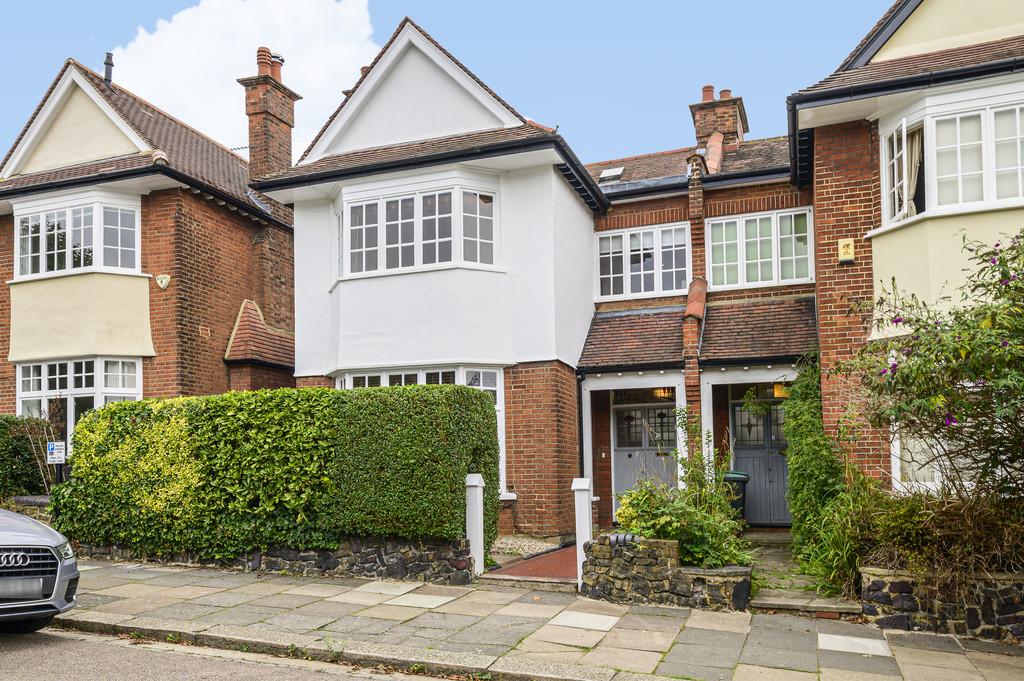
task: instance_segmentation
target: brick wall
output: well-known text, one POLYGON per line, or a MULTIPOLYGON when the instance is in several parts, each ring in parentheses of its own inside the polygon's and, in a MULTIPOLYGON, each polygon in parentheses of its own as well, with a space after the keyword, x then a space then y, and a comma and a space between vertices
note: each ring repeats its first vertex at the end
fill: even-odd
POLYGON ((572 480, 579 475, 579 450, 576 384, 575 374, 572 368, 558 361, 519 364, 505 369, 506 451, 508 488, 519 496, 511 512, 511 521, 506 517, 505 527, 511 525, 515 532, 545 536, 568 535, 574 533, 574 498, 571 489, 572 480))
POLYGON ((819 339, 822 374, 823 419, 827 431, 836 434, 842 427, 854 440, 847 445, 850 455, 869 475, 886 478, 890 469, 886 433, 868 427, 854 417, 859 399, 856 385, 828 373, 837 363, 854 355, 863 345, 869 332, 870 314, 857 308, 873 297, 871 249, 862 237, 880 224, 880 188, 877 127, 872 123, 861 121, 815 129, 814 182, 816 282, 819 339), (837 240, 850 237, 856 241, 857 262, 848 266, 837 264, 837 240))
MULTIPOLYGON (((9 353, 10 341, 10 323, 11 315, 10 286, 0 284, 0 354, 0 413, 14 413, 16 408, 15 402, 16 398, 15 369, 14 365, 6 361, 9 353)), ((13 216, 0 216, 0 276, 4 282, 14 279, 14 237, 13 216)))
POLYGON ((742 125, 740 110, 743 105, 740 97, 725 97, 690 105, 694 126, 696 139, 699 146, 705 146, 709 137, 716 132, 720 132, 723 137, 723 144, 730 145, 742 141, 744 132, 742 125))
POLYGON ((278 388, 295 387, 295 380, 292 374, 291 370, 278 367, 265 366, 252 364, 239 364, 228 366, 228 385, 230 390, 249 390, 265 388, 278 388))
MULTIPOLYGON (((291 232, 282 228, 262 225, 181 188, 155 192, 143 197, 142 226, 142 270, 150 274, 169 274, 172 280, 165 291, 151 281, 150 314, 156 356, 143 360, 144 396, 198 395, 224 392, 232 387, 223 356, 242 301, 250 297, 261 306, 270 324, 291 330, 293 326, 291 232)), ((250 387, 274 387, 291 384, 281 376, 281 372, 249 371, 250 387)))
POLYGON ((328 376, 297 376, 295 379, 295 386, 300 388, 307 387, 335 387, 335 380, 328 376))
POLYGON ((611 476, 612 470, 611 413, 611 391, 604 390, 591 392, 591 403, 593 489, 594 496, 599 497, 597 504, 598 527, 610 527, 612 522, 613 493, 611 476))

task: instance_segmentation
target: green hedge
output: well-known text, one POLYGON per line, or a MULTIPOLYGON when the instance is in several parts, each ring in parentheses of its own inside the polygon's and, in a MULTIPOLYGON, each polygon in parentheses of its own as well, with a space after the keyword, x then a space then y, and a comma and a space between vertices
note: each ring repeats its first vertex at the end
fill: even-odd
POLYGON ((73 480, 55 489, 53 505, 58 529, 82 543, 128 546, 154 556, 189 551, 206 558, 228 559, 255 548, 286 546, 300 549, 335 548, 342 537, 354 535, 454 539, 464 535, 465 475, 474 471, 485 477, 485 525, 488 545, 496 534, 498 505, 498 446, 493 401, 481 391, 459 386, 411 386, 341 391, 326 389, 287 389, 229 393, 217 396, 115 403, 85 416, 74 433, 73 480))
POLYGON ((45 491, 42 476, 25 429, 42 422, 9 415, 0 415, 0 500, 18 495, 33 494, 41 494, 45 491))
POLYGON ((787 441, 788 487, 787 495, 792 521, 791 530, 796 550, 801 551, 815 538, 826 504, 844 489, 843 470, 832 440, 824 433, 822 417, 819 365, 809 360, 801 364, 800 373, 790 388, 790 393, 784 402, 785 418, 783 429, 787 441))

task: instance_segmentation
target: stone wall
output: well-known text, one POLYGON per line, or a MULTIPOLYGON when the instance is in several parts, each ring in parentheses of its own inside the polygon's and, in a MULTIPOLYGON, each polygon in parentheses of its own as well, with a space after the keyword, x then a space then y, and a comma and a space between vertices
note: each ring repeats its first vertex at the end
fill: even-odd
POLYGON ((586 545, 581 594, 590 598, 622 603, 674 605, 719 610, 745 610, 749 602, 751 590, 751 568, 732 566, 717 569, 704 569, 679 565, 678 541, 641 539, 622 545, 612 545, 610 535, 603 535, 586 545))
POLYGON ((979 575, 962 598, 922 587, 907 573, 896 571, 867 568, 862 568, 862 613, 869 620, 883 628, 929 631, 990 639, 1014 640, 1024 638, 1024 574, 1003 574, 979 575))
POLYGON ((179 554, 157 558, 139 555, 127 548, 103 546, 78 545, 79 556, 117 560, 139 560, 198 566, 233 567, 248 571, 274 571, 298 575, 343 576, 373 579, 393 579, 455 585, 467 584, 472 580, 473 566, 468 540, 425 540, 417 541, 401 539, 356 537, 343 540, 336 550, 317 550, 271 549, 264 552, 256 551, 232 561, 213 563, 201 560, 191 554, 179 554))
POLYGON ((10 502, 10 510, 14 512, 27 516, 49 525, 51 519, 48 506, 51 498, 47 495, 41 495, 39 496, 15 496, 10 502))

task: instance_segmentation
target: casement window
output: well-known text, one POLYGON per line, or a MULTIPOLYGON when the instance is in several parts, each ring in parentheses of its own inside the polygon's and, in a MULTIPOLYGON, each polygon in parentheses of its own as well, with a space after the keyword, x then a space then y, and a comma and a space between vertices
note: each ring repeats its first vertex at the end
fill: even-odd
POLYGON ((995 188, 997 199, 1011 199, 1024 197, 1024 106, 994 111, 995 171, 996 175, 995 188))
POLYGON ((48 419, 54 427, 59 439, 67 438, 70 447, 70 436, 78 420, 88 411, 114 402, 142 399, 141 360, 136 358, 83 357, 21 364, 17 365, 16 401, 18 415, 48 419))
POLYGON ((813 280, 812 240, 810 210, 795 210, 708 220, 707 227, 709 284, 714 288, 736 288, 808 282, 813 280))
POLYGON ((493 264, 494 260, 494 239, 493 196, 477 192, 463 191, 463 251, 465 260, 478 263, 493 264))
POLYGON ((382 376, 377 374, 371 374, 367 375, 352 375, 350 380, 353 388, 380 387, 382 384, 382 376))
POLYGON ((497 262, 497 234, 494 193, 464 189, 457 186, 409 195, 346 203, 341 219, 339 273, 342 278, 358 275, 394 273, 411 270, 444 267, 454 264, 493 265, 497 262))
POLYGON ((424 372, 424 383, 428 385, 452 385, 456 383, 456 370, 432 370, 424 372))
POLYGON ((984 198, 983 182, 982 119, 981 114, 970 114, 939 119, 935 123, 935 141, 937 194, 936 199, 939 206, 980 201, 984 198))
POLYGON ((597 299, 644 297, 662 295, 678 295, 686 292, 690 276, 690 250, 688 225, 682 224, 596 234, 597 280, 597 299))
POLYGON ((65 207, 35 212, 16 212, 15 225, 17 260, 16 278, 90 269, 101 269, 105 271, 139 272, 138 209, 98 204, 65 207), (102 215, 102 229, 96 229, 95 215, 102 215), (97 251, 103 254, 101 258, 94 257, 97 251))

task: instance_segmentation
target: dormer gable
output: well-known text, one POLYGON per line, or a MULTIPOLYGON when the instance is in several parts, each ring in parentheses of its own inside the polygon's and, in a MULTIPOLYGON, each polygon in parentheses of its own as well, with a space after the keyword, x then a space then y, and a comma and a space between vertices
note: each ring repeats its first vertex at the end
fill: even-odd
POLYGON ((311 162, 323 157, 352 151, 488 130, 520 126, 527 122, 523 118, 410 19, 406 18, 359 80, 304 154, 299 163, 311 162))
POLYGON ((107 102, 89 81, 79 72, 75 63, 69 60, 44 98, 0 168, 0 179, 61 168, 128 155, 151 152, 150 146, 107 102))

